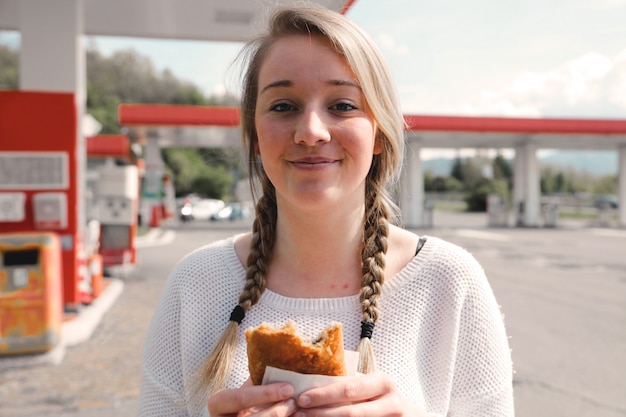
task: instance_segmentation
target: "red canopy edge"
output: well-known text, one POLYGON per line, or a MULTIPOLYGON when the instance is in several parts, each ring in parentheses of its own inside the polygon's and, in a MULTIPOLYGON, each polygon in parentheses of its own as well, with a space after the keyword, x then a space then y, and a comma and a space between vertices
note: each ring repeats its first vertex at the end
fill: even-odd
POLYGON ((356 3, 356 0, 347 0, 344 5, 340 11, 341 14, 346 14, 351 7, 356 3))
POLYGON ((234 127, 239 126, 239 122, 240 118, 239 109, 235 107, 219 107, 184 105, 146 104, 120 104, 118 107, 118 120, 120 125, 127 126, 211 126, 234 127))
POLYGON ((103 135, 99 135, 87 137, 86 140, 87 153, 88 157, 115 157, 128 158, 130 151, 130 140, 126 135, 104 134, 103 135))
POLYGON ((551 134, 618 134, 622 135, 626 134, 626 120, 616 119, 576 119, 554 118, 525 118, 491 117, 445 116, 405 115, 408 131, 445 131, 468 132, 503 133, 551 134))
MULTIPOLYGON (((587 134, 626 135, 626 120, 620 119, 591 119, 535 118, 485 117, 460 116, 413 115, 404 115, 408 131, 434 131, 539 134, 587 134)), ((238 107, 221 107, 182 105, 150 104, 121 104, 118 108, 118 118, 120 125, 127 126, 209 126, 238 127, 240 120, 240 112, 238 107)))

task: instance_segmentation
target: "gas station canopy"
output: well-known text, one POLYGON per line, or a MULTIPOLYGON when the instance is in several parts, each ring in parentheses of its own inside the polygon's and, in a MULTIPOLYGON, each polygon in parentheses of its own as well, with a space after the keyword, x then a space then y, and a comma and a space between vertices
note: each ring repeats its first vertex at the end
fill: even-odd
MULTIPOLYGON (((19 30, 22 35, 20 55, 20 90, 43 92, 71 92, 79 105, 79 114, 84 113, 85 82, 84 51, 78 39, 83 35, 135 37, 208 41, 247 41, 262 29, 261 24, 275 5, 300 4, 297 0, 0 0, 0 29, 19 30)), ((424 201, 423 174, 420 150, 424 148, 515 148, 515 167, 514 202, 516 207, 525 206, 520 224, 534 226, 538 224, 540 212, 539 166, 536 153, 537 149, 607 149, 617 151, 619 156, 618 169, 619 223, 626 226, 626 120, 542 119, 409 115, 404 117, 407 123, 407 160, 404 165, 403 198, 400 205, 405 213, 406 225, 421 225, 424 201)), ((121 125, 144 129, 149 126, 157 132, 144 131, 150 145, 145 152, 158 158, 159 146, 206 146, 211 139, 213 147, 239 143, 239 134, 233 116, 233 109, 217 116, 215 109, 179 109, 131 108, 137 118, 126 120, 123 106, 118 119, 121 125)), ((355 0, 316 0, 320 6, 343 12, 352 6, 355 0)))
MULTIPOLYGON (((260 25, 271 6, 293 3, 286 0, 231 0, 225 1, 215 0, 82 0, 84 34, 98 36, 118 36, 152 38, 216 41, 247 41, 260 29, 260 25)), ((19 0, 0 0, 0 29, 9 30, 20 30, 20 3, 26 3, 19 0)), ((338 0, 317 0, 313 2, 330 9, 345 12, 354 1, 338 0)))
MULTIPOLYGON (((529 143, 541 149, 599 150, 615 150, 626 147, 626 120, 539 118, 483 117, 418 115, 405 115, 407 138, 425 148, 482 148, 490 149, 515 148, 529 143)), ((161 146, 238 146, 240 141, 240 132, 235 128, 239 126, 239 109, 232 107, 215 107, 153 104, 121 104, 118 109, 118 120, 121 125, 133 128, 151 128, 157 138, 161 138, 161 146)))

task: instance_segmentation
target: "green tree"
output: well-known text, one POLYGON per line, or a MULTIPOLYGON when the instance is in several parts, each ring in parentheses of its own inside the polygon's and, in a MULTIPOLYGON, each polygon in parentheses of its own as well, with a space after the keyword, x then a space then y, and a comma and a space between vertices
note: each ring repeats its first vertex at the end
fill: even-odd
POLYGON ((482 171, 480 162, 477 158, 469 159, 462 159, 457 156, 452 167, 450 176, 463 184, 463 190, 469 190, 476 186, 480 181, 482 177, 482 171))
POLYGON ((556 175, 555 179, 555 183, 554 186, 557 192, 561 193, 565 191, 566 184, 566 180, 565 176, 562 171, 559 171, 556 175))
POLYGON ((457 179, 453 177, 449 176, 433 176, 432 173, 425 173, 425 192, 457 192, 463 190, 463 184, 457 179))
POLYGON ((473 159, 466 159, 463 165, 462 170, 462 182, 465 190, 471 190, 481 184, 483 179, 482 168, 481 160, 475 158, 473 159))
POLYGON ((165 162, 173 174, 175 190, 178 195, 184 195, 192 193, 208 198, 231 199, 235 196, 232 195, 233 178, 230 169, 225 159, 206 161, 198 150, 193 148, 182 148, 174 147, 162 149, 162 155, 165 162))
POLYGON ((19 81, 19 57, 17 52, 4 45, 0 45, 0 89, 6 89, 11 90, 18 89, 19 81))
POLYGON ((141 55, 133 50, 124 50, 115 52, 111 57, 105 57, 97 50, 92 47, 87 50, 87 111, 103 124, 102 133, 120 133, 120 127, 117 122, 117 107, 122 103, 150 103, 173 104, 207 105, 209 101, 194 84, 180 80, 168 69, 159 73, 150 59, 141 55))
POLYGON ((465 199, 468 211, 477 212, 482 212, 487 210, 487 197, 490 195, 497 195, 502 197, 506 202, 510 197, 510 195, 507 181, 503 179, 492 179, 482 178, 476 186, 467 193, 465 199))
POLYGON ((451 171, 450 176, 456 179, 461 182, 463 182, 464 178, 464 162, 461 158, 457 156, 453 164, 451 171))
POLYGON ((509 182, 512 178, 513 172, 510 162, 505 159, 499 152, 494 159, 493 164, 494 178, 505 179, 509 182))
POLYGON ((554 170, 552 167, 548 167, 541 170, 540 181, 540 190, 542 194, 552 194, 559 191, 557 181, 557 176, 554 172, 554 170))
POLYGON ((605 175, 607 176, 602 176, 596 180, 592 190, 593 193, 602 195, 607 194, 617 194, 617 176, 613 175, 605 175))

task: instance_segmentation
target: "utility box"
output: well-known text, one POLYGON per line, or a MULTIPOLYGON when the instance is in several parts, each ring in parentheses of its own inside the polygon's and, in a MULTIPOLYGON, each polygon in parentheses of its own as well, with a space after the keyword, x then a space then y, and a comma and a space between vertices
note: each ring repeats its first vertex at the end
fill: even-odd
POLYGON ((544 223, 544 227, 557 227, 558 223, 559 215, 559 207, 557 202, 553 201, 543 204, 544 223))
POLYGON ((41 353, 53 349, 60 341, 63 316, 62 272, 60 240, 56 234, 48 232, 37 233, 33 232, 0 234, 0 355, 7 355, 29 353, 41 353))
POLYGON ((498 195, 491 194, 487 196, 487 205, 488 223, 489 227, 508 227, 508 216, 509 218, 508 208, 507 204, 502 197, 498 195))

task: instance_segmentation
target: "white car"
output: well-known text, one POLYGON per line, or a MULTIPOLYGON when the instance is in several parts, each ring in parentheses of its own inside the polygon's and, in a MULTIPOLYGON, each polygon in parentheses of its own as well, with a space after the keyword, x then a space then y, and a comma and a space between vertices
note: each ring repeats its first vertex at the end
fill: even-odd
POLYGON ((224 201, 217 199, 201 199, 191 203, 191 218, 195 220, 209 220, 212 215, 220 211, 225 205, 224 201))
POLYGON ((242 220, 246 219, 249 215, 249 209, 242 204, 237 202, 227 204, 218 212, 211 216, 211 220, 216 221, 230 220, 231 221, 238 220, 242 220))

